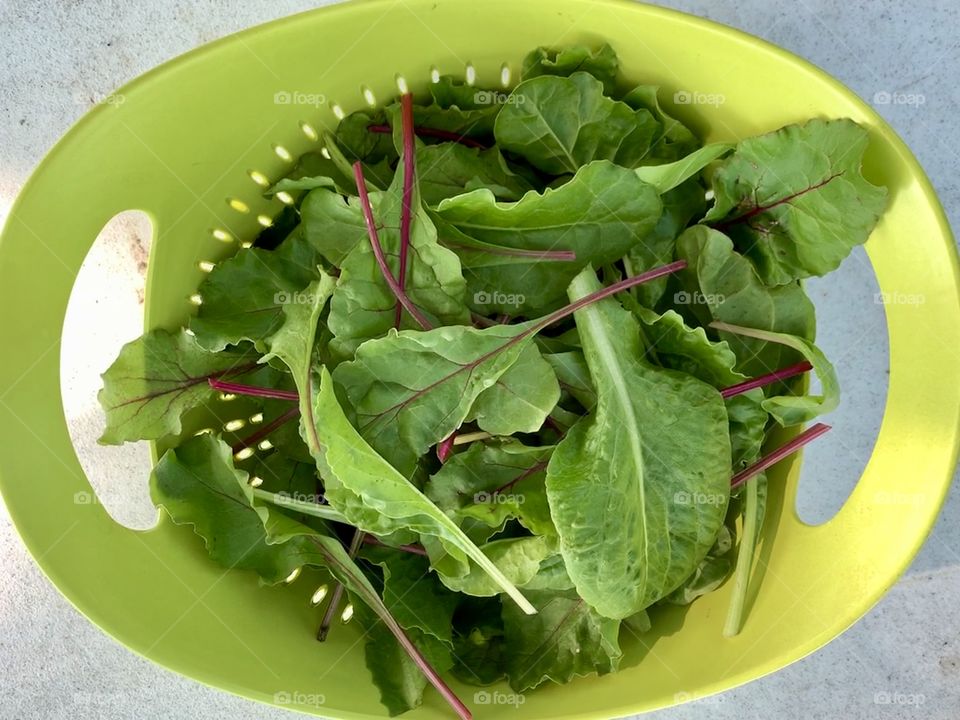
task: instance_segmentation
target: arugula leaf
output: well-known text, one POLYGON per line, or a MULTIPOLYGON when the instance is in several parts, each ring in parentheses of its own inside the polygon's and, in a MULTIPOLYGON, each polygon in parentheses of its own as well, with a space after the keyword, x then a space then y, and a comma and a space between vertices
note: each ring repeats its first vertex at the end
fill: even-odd
MULTIPOLYGON (((563 304, 566 285, 588 264, 600 266, 617 260, 654 229, 661 213, 661 204, 655 189, 638 179, 633 172, 607 162, 596 162, 585 166, 569 181, 557 188, 538 193, 529 193, 515 203, 498 203, 491 191, 480 189, 442 201, 437 208, 437 214, 462 233, 483 242, 506 248, 541 251, 568 250, 575 254, 575 262, 538 262, 535 257, 530 264, 467 264, 470 258, 464 257, 464 272, 468 283, 467 296, 475 309, 482 313, 499 312, 530 317, 553 309, 563 304)), ((441 241, 447 242, 440 225, 441 241)), ((457 244, 456 236, 449 241, 457 244)))
POLYGON ((314 397, 310 421, 317 440, 312 446, 321 474, 325 481, 327 500, 360 529, 382 534, 384 529, 392 526, 396 530, 408 529, 421 534, 436 537, 453 559, 465 566, 468 559, 472 560, 527 613, 536 611, 516 588, 458 527, 455 523, 385 460, 373 450, 348 421, 335 395, 332 378, 326 368, 322 368, 320 388, 314 397), (378 520, 373 528, 368 525, 372 515, 378 520), (357 503, 367 510, 362 512, 357 503))
POLYGON ((597 674, 601 675, 618 670, 621 654, 618 638, 619 621, 602 617, 574 592, 527 591, 538 612, 535 616, 523 616, 508 604, 504 604, 502 614, 504 625, 506 670, 511 687, 517 692, 525 692, 548 680, 558 683, 568 682, 575 677, 597 674))
POLYGON ((720 165, 711 179, 717 201, 704 220, 730 235, 739 250, 752 259, 766 285, 779 285, 807 277, 823 275, 837 268, 853 247, 866 241, 886 205, 887 189, 873 185, 862 176, 860 167, 868 141, 867 130, 848 119, 832 120, 813 119, 801 125, 790 125, 774 132, 741 141, 733 155, 720 165))
POLYGON ((208 379, 215 377, 236 377, 255 369, 257 356, 249 347, 213 354, 204 349, 184 329, 174 332, 156 329, 123 346, 116 360, 101 377, 104 384, 97 397, 106 417, 106 426, 99 440, 100 444, 117 444, 137 440, 152 440, 181 432, 181 417, 192 408, 212 402, 220 393, 209 386, 208 379))
POLYGON ((840 389, 834 368, 822 351, 812 343, 795 336, 750 328, 715 321, 710 327, 735 335, 748 337, 789 347, 797 351, 810 362, 821 384, 823 394, 798 396, 790 395, 779 395, 767 398, 762 403, 764 409, 768 412, 783 426, 800 424, 832 411, 839 404, 840 389))
MULTIPOLYGON (((722 398, 714 388, 684 373, 654 367, 642 360, 637 321, 612 298, 579 309, 574 315, 598 396, 595 410, 571 429, 553 452, 547 471, 546 488, 551 511, 561 539, 561 552, 580 596, 603 616, 622 619, 640 611, 673 590, 695 570, 715 540, 726 510, 731 458, 726 413, 722 398), (685 496, 705 499, 690 504, 679 501, 685 496)), ((600 285, 589 268, 571 282, 570 299, 582 298, 600 285)))
MULTIPOLYGON (((705 326, 712 320, 793 335, 812 340, 815 325, 813 305, 798 283, 769 288, 761 280, 751 262, 735 251, 731 240, 720 232, 699 225, 686 230, 677 240, 677 257, 688 261, 687 269, 677 274, 684 286, 685 306, 676 308, 683 313, 695 314, 705 326)), ((796 362, 799 358, 796 351, 781 345, 729 334, 721 334, 738 358, 737 370, 748 376, 762 375, 796 362)))
POLYGON ((525 80, 516 87, 496 118, 494 132, 498 145, 505 151, 515 153, 540 170, 555 175, 574 173, 581 167, 595 160, 607 159, 627 168, 642 164, 646 159, 659 125, 650 112, 644 109, 636 110, 625 104, 605 96, 603 84, 588 73, 577 72, 568 77, 543 76, 525 80))
POLYGON ((218 264, 202 283, 198 291, 202 299, 198 314, 190 321, 190 327, 200 345, 212 351, 219 351, 230 345, 236 345, 243 341, 250 341, 259 352, 266 351, 266 339, 276 331, 282 321, 282 308, 285 303, 299 301, 299 291, 317 278, 317 268, 321 260, 316 251, 301 238, 294 236, 282 242, 278 248, 271 251, 255 248, 241 250, 234 256, 218 264))
POLYGON ((622 98, 622 102, 635 109, 647 109, 660 124, 660 130, 654 138, 648 158, 653 165, 660 161, 671 162, 683 158, 696 150, 700 145, 699 140, 687 127, 664 111, 660 105, 657 94, 660 87, 649 85, 639 85, 622 98))
POLYGON ((576 72, 585 72, 602 82, 605 93, 610 94, 615 88, 619 65, 617 54, 609 44, 605 43, 598 48, 593 50, 585 46, 574 46, 557 50, 544 47, 539 47, 529 53, 523 60, 521 76, 524 80, 545 75, 568 77, 576 72))

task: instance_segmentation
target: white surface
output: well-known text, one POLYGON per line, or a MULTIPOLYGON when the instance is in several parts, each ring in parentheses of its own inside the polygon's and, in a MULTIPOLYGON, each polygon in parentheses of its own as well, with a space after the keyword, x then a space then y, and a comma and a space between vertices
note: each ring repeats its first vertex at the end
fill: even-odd
MULTIPOLYGON (((243 2, 156 0, 150 3, 34 1, 23 3, 0 2, 0 52, 0 215, 5 214, 18 190, 45 151, 95 102, 129 79, 197 45, 251 25, 322 4, 297 0, 243 2)), ((956 601, 960 584, 960 502, 953 491, 938 525, 907 575, 866 618, 824 650, 776 674, 729 693, 649 716, 663 719, 842 718, 960 718, 960 647, 956 601)), ((958 47, 954 4, 949 2, 861 3, 678 0, 667 4, 756 33, 811 60, 869 99, 882 92, 923 95, 924 103, 878 105, 926 167, 955 225, 960 214, 958 179, 958 47)), ((83 619, 49 584, 27 555, 4 511, 0 510, 0 551, 5 569, 0 581, 0 648, 5 672, 0 677, 0 718, 293 718, 288 712, 261 706, 203 686, 159 668, 127 651, 83 619)), ((820 342, 837 363, 845 394, 844 406, 830 418, 836 428, 806 455, 800 509, 805 518, 826 519, 841 505, 869 454, 884 401, 886 362, 882 308, 870 301, 876 284, 859 252, 827 281, 810 285, 820 310, 820 342)), ((142 227, 128 220, 119 222, 90 260, 94 274, 77 293, 76 317, 106 309, 123 340, 138 334, 137 284, 148 237, 142 227)), ((93 395, 97 375, 117 348, 76 333, 64 337, 64 349, 84 361, 72 371, 68 406, 81 455, 110 504, 113 479, 134 476, 144 457, 138 449, 97 462, 91 440, 99 429, 93 395)), ((126 523, 149 525, 153 516, 140 495, 140 511, 126 497, 115 504, 126 523)), ((80 324, 74 330, 102 330, 80 324)))

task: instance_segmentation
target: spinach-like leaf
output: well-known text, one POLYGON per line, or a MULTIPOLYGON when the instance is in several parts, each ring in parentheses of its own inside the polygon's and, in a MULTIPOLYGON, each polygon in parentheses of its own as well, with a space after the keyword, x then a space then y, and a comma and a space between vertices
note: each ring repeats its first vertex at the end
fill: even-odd
POLYGON ((634 170, 640 179, 652 185, 662 194, 677 187, 686 181, 696 176, 710 163, 725 155, 735 147, 729 143, 713 143, 694 151, 680 159, 668 164, 642 166, 634 170))
POLYGON ((596 393, 593 387, 589 369, 581 351, 567 351, 544 355, 544 359, 553 367, 562 390, 568 393, 587 410, 592 410, 596 403, 596 393))
POLYGON ((198 291, 202 299, 198 315, 191 320, 190 326, 199 344, 211 351, 220 351, 228 345, 236 345, 245 340, 252 342, 258 351, 266 352, 266 339, 275 332, 282 322, 282 308, 285 303, 300 301, 298 293, 317 277, 317 268, 321 260, 315 249, 302 238, 294 236, 283 241, 277 249, 270 251, 256 248, 242 249, 233 257, 219 263, 201 284, 198 291))
POLYGON ((660 87, 649 85, 639 85, 622 98, 622 102, 635 109, 647 109, 660 124, 659 132, 655 136, 647 159, 653 164, 678 160, 690 154, 700 146, 700 142, 689 128, 665 112, 660 105, 657 94, 660 87))
POLYGON ((616 261, 653 230, 660 216, 661 204, 654 188, 639 180, 633 172, 608 162, 595 162, 584 167, 569 181, 557 188, 538 193, 529 193, 515 203, 498 203, 491 191, 480 189, 442 201, 436 213, 462 233, 481 241, 500 247, 539 251, 573 251, 576 261, 546 262, 539 258, 532 258, 530 264, 468 265, 469 259, 464 257, 464 271, 468 282, 467 299, 481 313, 503 312, 511 315, 536 316, 563 304, 566 285, 587 264, 599 266, 616 261))
POLYGON ((204 349, 184 330, 172 332, 158 328, 123 346, 116 360, 102 376, 104 384, 97 397, 106 415, 106 427, 98 442, 102 444, 121 444, 128 441, 156 439, 181 432, 181 417, 192 408, 211 402, 220 394, 208 385, 209 378, 225 376, 235 377, 255 369, 257 354, 249 347, 214 354, 204 349))
POLYGON ((623 103, 605 96, 602 83, 586 73, 578 72, 568 77, 542 76, 523 81, 514 90, 497 117, 494 130, 498 144, 502 149, 519 155, 536 168, 554 175, 571 174, 592 161, 606 159, 628 168, 643 164, 658 128, 658 123, 646 109, 635 110, 623 103))
POLYGON ((697 598, 715 590, 729 577, 733 567, 730 556, 733 546, 733 536, 725 524, 721 529, 713 546, 696 570, 681 586, 664 598, 665 602, 678 605, 687 605, 691 603, 697 598))
POLYGON ((763 402, 763 408, 773 416, 781 425, 786 426, 803 423, 830 412, 839 404, 840 389, 834 368, 821 350, 812 343, 796 336, 734 325, 715 321, 710 327, 734 335, 748 337, 789 347, 800 353, 812 366, 821 384, 822 394, 797 396, 793 395, 779 395, 767 398, 763 402))
MULTIPOLYGON (((308 193, 301 204, 302 225, 304 236, 328 262, 336 266, 341 266, 351 251, 366 239, 367 235, 358 198, 353 197, 345 198, 338 193, 326 188, 317 188, 308 193)), ((372 193, 371 202, 378 194, 372 193)))
POLYGON ((505 603, 502 612, 504 626, 506 671, 511 687, 517 692, 525 692, 548 680, 558 683, 568 682, 575 677, 596 674, 602 675, 617 670, 621 656, 618 637, 620 621, 604 618, 573 592, 527 591, 538 612, 536 616, 524 616, 505 603))
POLYGON ((730 235, 738 249, 754 261, 763 280, 769 285, 777 285, 808 277, 823 275, 837 268, 853 247, 866 242, 886 204, 886 188, 873 185, 862 176, 860 166, 868 141, 867 130, 848 119, 832 120, 813 119, 801 125, 790 125, 774 132, 741 141, 734 154, 721 164, 711 179, 717 201, 704 220, 730 235))
MULTIPOLYGON (((493 540, 482 545, 481 549, 512 583, 522 588, 537 575, 542 562, 548 557, 556 554, 556 542, 554 538, 538 536, 523 536, 493 540)), ((438 557, 432 557, 433 567, 439 575, 444 585, 454 591, 474 596, 485 597, 494 596, 501 591, 498 585, 492 581, 490 577, 475 567, 471 567, 467 573, 461 574, 459 566, 450 568, 454 572, 447 574, 448 564, 442 554, 438 557)))
MULTIPOLYGON (((727 503, 731 461, 726 411, 718 390, 681 372, 657 368, 642 360, 637 320, 612 298, 578 309, 575 318, 598 398, 595 410, 571 429, 553 452, 547 471, 547 494, 568 571, 581 597, 604 616, 623 619, 643 609, 673 590, 694 571, 712 545, 722 523, 727 503), (683 497, 695 497, 698 502, 680 503, 683 497)), ((588 268, 571 283, 570 296, 575 301, 600 287, 594 273, 588 268)))
MULTIPOLYGON (((677 256, 687 261, 687 269, 677 274, 684 286, 682 304, 676 307, 680 312, 695 315, 704 326, 712 320, 788 334, 812 340, 815 323, 813 306, 798 282, 772 288, 765 285, 750 261, 735 251, 731 240, 720 232, 701 226, 696 226, 684 232, 677 241, 677 256)), ((721 334, 738 357, 738 370, 748 376, 763 375, 796 362, 800 359, 796 351, 781 345, 730 334, 721 334)))
POLYGON ((568 77, 576 72, 586 72, 601 82, 607 95, 614 91, 619 67, 619 61, 616 53, 609 44, 605 43, 594 50, 584 46, 574 46, 557 50, 544 47, 539 47, 529 53, 523 60, 521 76, 524 80, 545 75, 568 77))
POLYGON ((416 152, 417 179, 423 202, 429 206, 435 206, 442 200, 479 188, 486 188, 500 201, 515 201, 534 188, 525 178, 511 170, 498 148, 480 149, 453 142, 433 145, 418 145, 416 152))

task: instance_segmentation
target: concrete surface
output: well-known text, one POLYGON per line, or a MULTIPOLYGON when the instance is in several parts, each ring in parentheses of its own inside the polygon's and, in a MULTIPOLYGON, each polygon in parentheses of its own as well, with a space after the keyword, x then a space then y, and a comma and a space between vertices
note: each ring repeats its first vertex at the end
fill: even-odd
MULTIPOLYGON (((93 104, 125 81, 195 46, 239 29, 321 4, 299 0, 243 2, 156 0, 150 3, 38 0, 16 3, 0 2, 0 205, 0 220, 43 153, 93 104)), ((956 599, 960 584, 960 499, 952 492, 938 524, 908 573, 866 618, 822 651, 774 675, 728 693, 648 716, 662 720, 782 718, 960 718, 960 645, 956 599)), ((909 144, 929 174, 955 226, 960 218, 957 118, 960 56, 954 4, 945 1, 844 3, 776 0, 675 0, 665 4, 752 32, 812 60, 876 105, 909 144)), ((44 578, 21 545, 4 510, 0 510, 0 646, 4 671, 0 676, 0 718, 196 718, 200 720, 295 717, 203 686, 159 668, 119 646, 78 614, 44 578)), ((148 251, 149 227, 134 215, 114 220, 89 258, 73 295, 61 356, 76 360, 64 366, 65 406, 81 459, 111 512, 127 525, 150 526, 155 518, 143 485, 120 481, 145 475, 145 451, 135 447, 104 455, 94 444, 100 421, 95 401, 99 372, 112 360, 119 343, 139 334, 142 268, 148 251), (110 322, 83 322, 95 312, 110 322)), ((806 455, 799 510, 808 520, 826 520, 841 505, 869 455, 883 408, 887 364, 882 307, 868 301, 877 287, 862 253, 856 253, 830 281, 811 284, 820 316, 820 342, 837 364, 845 392, 844 406, 830 417, 836 429, 806 455), (854 297, 859 313, 845 311, 854 297)))

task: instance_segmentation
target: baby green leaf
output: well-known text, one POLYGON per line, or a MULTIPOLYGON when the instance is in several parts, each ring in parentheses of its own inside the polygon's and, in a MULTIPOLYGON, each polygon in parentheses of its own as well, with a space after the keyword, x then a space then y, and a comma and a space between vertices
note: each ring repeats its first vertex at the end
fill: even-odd
POLYGON ((544 359, 553 367, 562 390, 567 392, 587 410, 591 410, 596 405, 596 393, 593 387, 589 369, 581 351, 568 351, 560 353, 555 353, 544 355, 544 359))
MULTIPOLYGON (((603 616, 624 619, 671 592, 695 570, 713 543, 725 516, 731 459, 725 407, 719 391, 685 373, 657 368, 642 360, 637 321, 612 298, 578 309, 574 316, 597 393, 597 407, 569 431, 554 451, 547 471, 546 488, 551 511, 561 539, 561 552, 580 596, 603 616)), ((594 273, 588 268, 571 283, 570 297, 577 300, 600 287, 594 273)))
POLYGON ((367 235, 358 198, 353 197, 346 199, 338 193, 325 188, 318 188, 308 193, 301 204, 302 227, 305 237, 317 251, 330 263, 336 266, 342 265, 346 257, 357 245, 366 240, 367 235))
POLYGON ((518 692, 525 692, 548 680, 559 683, 569 682, 575 677, 596 674, 605 674, 617 670, 621 656, 618 638, 620 621, 604 618, 573 592, 529 591, 529 596, 539 612, 534 616, 524 616, 505 603, 502 611, 506 644, 505 649, 506 670, 511 687, 518 692))
POLYGON ((639 85, 622 98, 622 102, 635 109, 647 109, 660 124, 660 128, 655 136, 647 159, 653 164, 678 160, 688 155, 698 148, 700 143, 694 134, 682 123, 666 113, 660 105, 657 95, 659 87, 650 85, 639 85))
POLYGON ((482 149, 470 147, 457 143, 444 143, 435 145, 418 145, 416 152, 417 179, 423 202, 429 206, 435 206, 445 198, 453 197, 478 188, 487 188, 500 201, 515 201, 534 188, 528 181, 511 170, 498 148, 482 149))
POLYGON ((796 336, 734 325, 721 322, 713 322, 710 327, 724 332, 757 339, 763 341, 787 346, 797 351, 811 364, 821 384, 822 394, 797 396, 791 395, 779 395, 767 398, 763 402, 763 408, 773 416, 781 425, 786 426, 804 423, 820 415, 831 412, 839 404, 840 392, 839 383, 832 365, 820 349, 810 342, 796 336))
POLYGON ((592 161, 604 159, 625 167, 637 167, 646 158, 659 125, 650 112, 644 109, 636 110, 625 104, 605 96, 602 83, 587 73, 577 72, 568 77, 542 76, 523 81, 514 90, 497 117, 494 130, 500 148, 520 155, 536 168, 554 175, 571 174, 592 161))
MULTIPOLYGON (((633 172, 608 162, 595 162, 584 167, 569 181, 557 188, 538 193, 529 193, 515 203, 498 203, 490 190, 480 189, 442 201, 437 208, 437 214, 463 234, 492 245, 530 251, 573 251, 575 261, 547 262, 535 257, 527 264, 510 263, 495 265, 484 262, 474 264, 468 256, 462 257, 468 284, 467 299, 473 299, 480 313, 503 312, 513 315, 536 316, 563 304, 566 287, 575 275, 588 264, 599 266, 616 261, 653 230, 661 214, 661 203, 654 188, 639 180, 633 172)), ((457 245, 457 237, 445 238, 440 225, 441 241, 457 245)))
POLYGON ((687 180, 694 177, 710 163, 726 154, 735 147, 731 143, 713 143, 694 151, 682 158, 669 164, 643 166, 635 169, 636 173, 640 179, 654 186, 659 193, 663 194, 675 188, 687 180))
POLYGON ((718 588, 729 577, 733 567, 729 556, 732 550, 733 542, 732 534, 726 526, 722 526, 714 545, 696 570, 681 586, 664 598, 665 602, 678 605, 688 605, 697 598, 718 588))
POLYGON ((616 53, 609 44, 605 43, 598 48, 593 50, 585 46, 573 46, 557 50, 544 47, 539 47, 528 54, 522 63, 521 78, 524 80, 545 75, 568 77, 576 72, 586 72, 603 83, 604 91, 609 94, 614 90, 619 67, 619 61, 616 53))
POLYGON ((320 389, 315 395, 310 416, 317 444, 312 446, 325 486, 327 500, 360 529, 382 533, 384 528, 392 524, 395 529, 409 529, 421 534, 436 537, 451 556, 461 563, 472 560, 527 613, 536 611, 496 566, 463 533, 455 523, 371 447, 354 428, 344 414, 334 391, 333 381, 327 369, 322 367, 320 389), (378 516, 377 528, 367 527, 371 512, 359 512, 357 501, 378 516))
POLYGON ((808 277, 823 275, 837 268, 853 247, 866 242, 886 204, 887 189, 873 185, 862 176, 860 166, 868 141, 867 131, 849 119, 830 120, 814 119, 800 125, 789 125, 774 132, 741 141, 736 150, 716 171, 712 179, 716 202, 704 220, 728 234, 742 252, 753 260, 765 284, 777 285, 808 277))
POLYGON ((294 236, 283 241, 277 249, 271 251, 254 248, 241 250, 234 256, 218 264, 202 283, 198 291, 202 299, 198 315, 191 320, 190 327, 200 345, 212 351, 217 351, 245 340, 253 343, 257 350, 266 352, 266 339, 276 331, 282 322, 282 308, 285 303, 298 301, 298 293, 317 277, 317 267, 322 260, 312 246, 299 237, 294 236))
MULTIPOLYGON (((751 262, 735 251, 731 240, 720 232, 698 225, 683 233, 677 241, 677 257, 688 261, 687 269, 678 275, 684 287, 684 303, 677 309, 695 314, 705 326, 712 320, 809 338, 814 337, 814 307, 798 283, 769 288, 761 280, 751 262)), ((721 334, 739 359, 737 370, 748 376, 763 375, 796 362, 800 359, 797 352, 782 345, 730 334, 721 334)))
POLYGON ((123 346, 116 360, 102 376, 104 384, 97 397, 106 415, 106 427, 98 442, 102 444, 120 444, 127 441, 156 439, 181 432, 181 417, 189 410, 212 401, 220 394, 207 384, 211 377, 237 377, 256 368, 257 354, 248 348, 213 354, 204 349, 184 330, 172 332, 158 328, 123 346))
MULTIPOLYGON (((481 549, 512 583, 522 588, 536 576, 543 560, 556 553, 556 541, 552 538, 536 536, 524 536, 496 540, 482 544, 481 549)), ((455 568, 453 574, 446 574, 447 565, 445 557, 441 557, 432 562, 444 585, 454 591, 474 596, 487 597, 497 595, 501 590, 488 575, 473 565, 466 574, 462 574, 455 568)))

